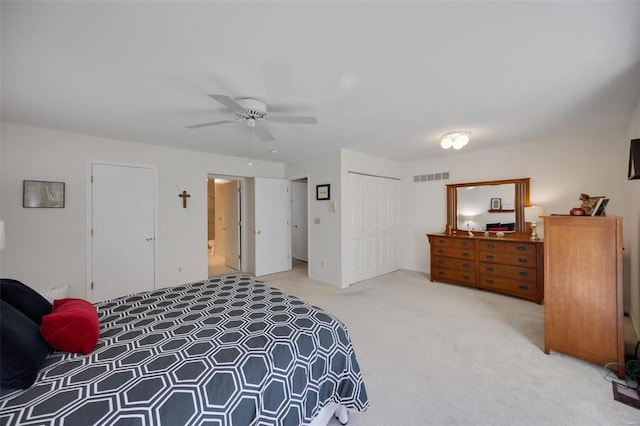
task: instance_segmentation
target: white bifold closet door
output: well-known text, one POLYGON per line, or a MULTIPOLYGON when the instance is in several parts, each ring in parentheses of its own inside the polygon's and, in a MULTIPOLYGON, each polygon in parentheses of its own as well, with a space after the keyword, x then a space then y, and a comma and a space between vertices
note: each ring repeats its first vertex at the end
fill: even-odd
POLYGON ((348 178, 349 202, 348 206, 350 221, 348 232, 349 243, 345 258, 346 266, 345 284, 350 284, 390 272, 400 268, 400 252, 399 243, 400 233, 399 210, 399 181, 392 179, 349 173, 348 178))

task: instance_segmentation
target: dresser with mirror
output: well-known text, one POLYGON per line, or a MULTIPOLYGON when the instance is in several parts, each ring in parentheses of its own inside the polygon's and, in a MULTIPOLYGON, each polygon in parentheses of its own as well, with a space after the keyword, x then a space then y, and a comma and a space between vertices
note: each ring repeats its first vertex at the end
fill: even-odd
POLYGON ((459 284, 489 290, 530 300, 540 304, 543 299, 543 243, 541 239, 530 240, 527 224, 524 220, 524 208, 530 205, 529 188, 530 178, 463 183, 447 185, 447 224, 445 232, 436 234, 427 234, 430 246, 431 281, 459 284))

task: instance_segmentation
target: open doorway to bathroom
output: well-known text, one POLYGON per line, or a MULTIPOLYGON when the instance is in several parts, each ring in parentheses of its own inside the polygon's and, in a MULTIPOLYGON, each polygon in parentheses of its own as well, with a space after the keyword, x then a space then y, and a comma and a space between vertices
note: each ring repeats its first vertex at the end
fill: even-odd
POLYGON ((304 275, 308 275, 308 262, 309 258, 308 247, 308 177, 302 178, 294 178, 291 182, 291 239, 292 267, 304 275))
POLYGON ((207 246, 208 254, 208 277, 218 276, 224 274, 237 272, 241 270, 241 212, 240 179, 223 176, 209 175, 207 183, 208 201, 207 205, 208 211, 208 242, 207 246))

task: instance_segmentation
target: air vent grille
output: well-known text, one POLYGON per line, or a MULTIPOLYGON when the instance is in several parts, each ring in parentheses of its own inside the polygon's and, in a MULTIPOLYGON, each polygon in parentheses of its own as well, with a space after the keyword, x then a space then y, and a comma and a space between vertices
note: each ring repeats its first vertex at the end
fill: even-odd
POLYGON ((447 172, 438 172, 440 173, 435 173, 420 175, 414 175, 413 180, 414 183, 428 182, 435 181, 444 180, 448 180, 451 173, 447 172))

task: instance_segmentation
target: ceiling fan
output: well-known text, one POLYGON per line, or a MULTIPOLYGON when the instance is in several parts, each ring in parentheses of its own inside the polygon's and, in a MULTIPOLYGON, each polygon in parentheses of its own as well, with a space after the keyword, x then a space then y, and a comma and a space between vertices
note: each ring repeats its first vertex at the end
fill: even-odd
POLYGON ((215 100, 228 107, 236 114, 237 118, 210 122, 186 126, 187 128, 192 129, 223 124, 246 121, 249 127, 253 128, 257 135, 265 142, 275 140, 274 136, 270 133, 268 129, 262 125, 258 125, 258 123, 262 124, 266 121, 270 121, 278 123, 313 124, 317 124, 317 118, 312 116, 277 116, 268 114, 266 104, 260 100, 249 98, 234 99, 226 95, 210 94, 209 96, 215 100))

